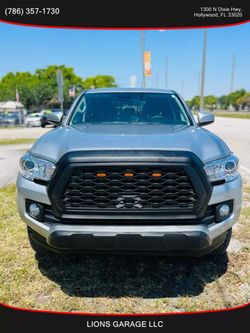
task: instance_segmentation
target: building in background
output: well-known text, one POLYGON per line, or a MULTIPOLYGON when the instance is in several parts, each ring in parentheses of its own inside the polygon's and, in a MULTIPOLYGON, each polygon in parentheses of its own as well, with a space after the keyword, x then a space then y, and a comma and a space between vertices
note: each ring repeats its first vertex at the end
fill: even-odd
POLYGON ((2 101, 4 102, 0 102, 0 113, 6 113, 17 112, 21 111, 23 114, 24 110, 24 105, 22 103, 14 101, 2 101))
POLYGON ((0 125, 3 126, 19 125, 23 124, 24 118, 27 112, 24 108, 24 105, 18 101, 3 101, 1 102, 0 103, 0 125))

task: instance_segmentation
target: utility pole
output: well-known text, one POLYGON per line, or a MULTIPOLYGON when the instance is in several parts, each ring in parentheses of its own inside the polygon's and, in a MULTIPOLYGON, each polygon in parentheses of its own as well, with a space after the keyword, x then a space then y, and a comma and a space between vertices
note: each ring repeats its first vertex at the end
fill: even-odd
POLYGON ((200 96, 200 92, 201 82, 201 74, 199 70, 198 75, 198 84, 197 91, 197 95, 200 96))
POLYGON ((200 112, 202 112, 204 107, 204 95, 205 79, 206 61, 206 56, 207 38, 207 31, 208 30, 204 29, 203 36, 203 49, 202 66, 201 80, 200 95, 200 112))
POLYGON ((141 44, 141 53, 142 69, 142 87, 145 88, 146 88, 145 71, 144 64, 144 60, 145 44, 145 32, 143 31, 142 30, 140 34, 141 44))
POLYGON ((169 88, 168 87, 168 56, 167 54, 165 61, 165 89, 169 88))
POLYGON ((64 99, 63 94, 63 89, 64 83, 62 70, 58 69, 57 72, 57 76, 58 92, 58 99, 60 103, 60 108, 63 113, 63 103, 64 99))
POLYGON ((232 93, 234 88, 235 75, 235 71, 236 57, 235 52, 233 52, 232 57, 232 67, 231 76, 230 89, 230 93, 232 93))

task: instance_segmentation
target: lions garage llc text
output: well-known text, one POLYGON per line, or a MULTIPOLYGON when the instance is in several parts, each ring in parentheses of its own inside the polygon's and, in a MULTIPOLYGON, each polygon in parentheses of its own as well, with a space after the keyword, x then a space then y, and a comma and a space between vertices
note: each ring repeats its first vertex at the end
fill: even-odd
POLYGON ((86 321, 86 327, 89 328, 108 328, 110 327, 117 328, 163 328, 164 326, 164 322, 160 320, 147 321, 145 320, 137 320, 133 321, 125 320, 116 320, 112 321, 106 320, 97 320, 91 321, 93 320, 89 321, 86 321))

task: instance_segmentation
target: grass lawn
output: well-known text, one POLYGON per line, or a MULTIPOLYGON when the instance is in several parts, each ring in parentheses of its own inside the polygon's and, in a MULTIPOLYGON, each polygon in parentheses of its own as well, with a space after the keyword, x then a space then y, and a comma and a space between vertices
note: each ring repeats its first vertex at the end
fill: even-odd
POLYGON ((236 118, 245 119, 250 119, 250 111, 249 113, 233 112, 214 112, 214 115, 218 117, 236 118))
POLYGON ((17 144, 24 144, 29 143, 33 143, 37 140, 34 138, 35 139, 31 138, 16 138, 14 139, 0 139, 0 145, 17 144))
MULTIPOLYGON (((219 112, 213 111, 215 112, 211 112, 216 116, 214 117, 220 117, 233 118, 246 119, 250 119, 250 111, 249 113, 243 112, 245 113, 241 112, 219 112)), ((198 112, 197 111, 193 111, 192 113, 197 116, 198 114, 198 112)))
POLYGON ((244 206, 240 220, 234 229, 234 237, 227 255, 221 258, 206 258, 196 259, 188 258, 106 256, 67 256, 53 255, 36 257, 27 240, 25 225, 18 216, 15 204, 15 186, 0 188, 0 301, 15 306, 36 309, 45 309, 63 311, 75 311, 113 313, 136 313, 178 311, 191 311, 207 309, 216 309, 240 305, 249 301, 250 292, 249 288, 250 242, 250 187, 245 187, 244 198, 244 206))
POLYGON ((18 127, 14 126, 0 126, 0 130, 3 129, 15 129, 18 127))

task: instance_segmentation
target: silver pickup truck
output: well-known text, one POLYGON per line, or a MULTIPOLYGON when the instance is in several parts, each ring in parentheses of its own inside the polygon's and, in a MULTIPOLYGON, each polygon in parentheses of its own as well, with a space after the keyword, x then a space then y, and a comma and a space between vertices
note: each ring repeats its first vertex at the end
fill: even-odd
POLYGON ((20 160, 20 170, 17 181, 17 201, 20 215, 26 224, 31 245, 37 253, 43 253, 49 250, 57 252, 134 253, 189 255, 195 256, 224 254, 230 241, 233 226, 240 214, 242 190, 242 181, 238 169, 238 159, 221 139, 201 127, 214 121, 212 113, 200 113, 197 123, 182 98, 174 91, 147 89, 118 89, 98 89, 84 91, 75 101, 63 122, 55 115, 51 114, 47 119, 57 127, 41 137, 20 160))

